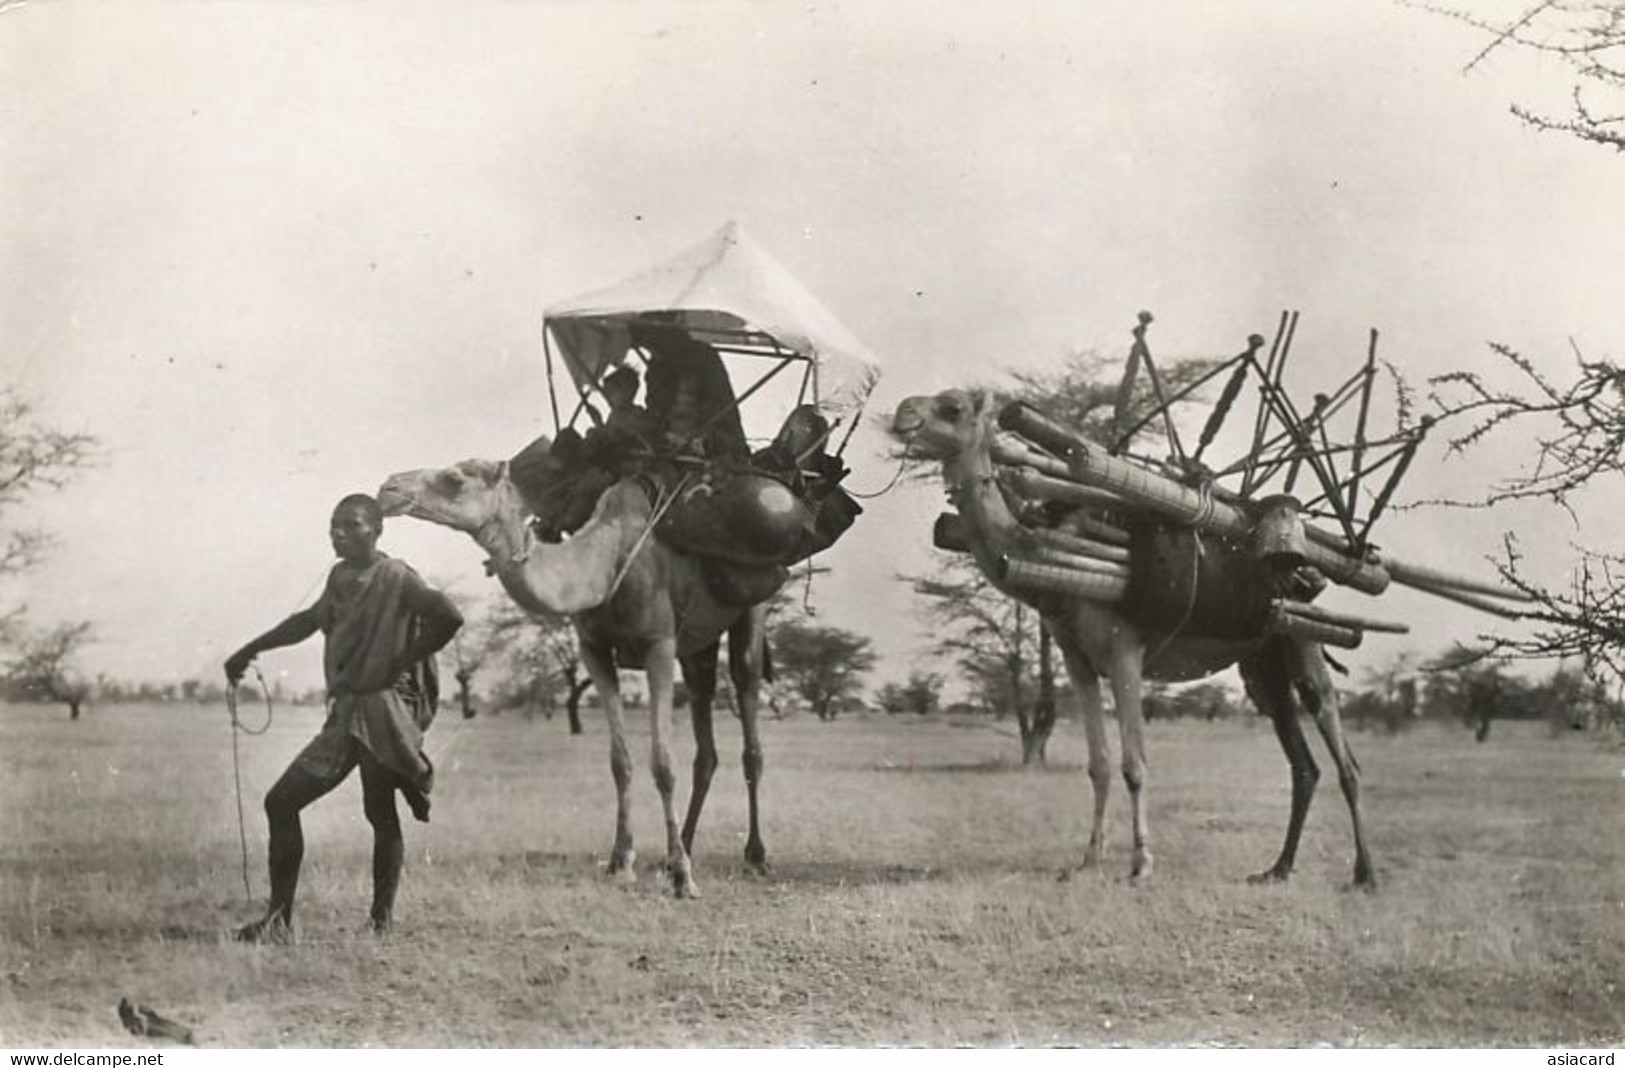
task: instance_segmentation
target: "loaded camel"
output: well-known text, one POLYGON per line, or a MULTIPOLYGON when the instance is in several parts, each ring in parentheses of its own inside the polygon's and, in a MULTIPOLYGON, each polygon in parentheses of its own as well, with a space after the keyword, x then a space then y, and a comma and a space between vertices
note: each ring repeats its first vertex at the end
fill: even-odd
MULTIPOLYGON (((621 480, 603 493, 585 526, 557 545, 534 538, 526 498, 510 477, 509 463, 470 459, 446 468, 409 471, 389 476, 377 496, 387 515, 405 515, 465 532, 488 554, 486 568, 525 611, 571 616, 578 634, 582 660, 605 711, 610 733, 610 760, 617 796, 616 832, 608 872, 627 880, 635 879, 631 811, 632 760, 626 744, 616 668, 641 667, 648 676, 652 773, 660 795, 667 835, 667 869, 677 898, 698 896, 690 859, 694 836, 717 760, 711 713, 720 640, 725 633, 729 642, 729 666, 744 736, 743 765, 749 804, 749 827, 744 859, 753 870, 766 871, 766 853, 759 829, 758 790, 764 769, 757 720, 760 685, 765 657, 765 608, 725 602, 712 590, 697 559, 668 547, 652 535, 653 506, 636 479, 621 480), (669 742, 675 666, 680 662, 689 691, 696 748, 688 813, 679 831, 674 806, 675 778, 669 742)), ((543 438, 525 451, 544 460, 550 443, 543 438)))
MULTIPOLYGON (((1284 844, 1275 863, 1249 881, 1284 881, 1292 871, 1303 825, 1320 774, 1299 721, 1299 700, 1313 717, 1331 755, 1352 819, 1355 848, 1353 883, 1368 888, 1376 881, 1362 826, 1359 771, 1342 731, 1338 700, 1321 646, 1300 636, 1273 633, 1245 640, 1191 636, 1176 625, 1161 633, 1131 621, 1123 605, 1011 584, 1006 560, 1036 536, 1016 517, 999 483, 994 460, 997 405, 984 393, 952 391, 902 401, 895 414, 891 431, 913 454, 940 461, 949 499, 957 511, 966 546, 995 587, 1036 607, 1060 650, 1082 707, 1093 796, 1093 816, 1082 868, 1100 863, 1105 846, 1105 817, 1111 774, 1100 681, 1103 675, 1111 687, 1119 721, 1122 769, 1132 805, 1132 879, 1151 874, 1152 856, 1146 798, 1147 773, 1142 692, 1144 680, 1188 681, 1237 665, 1250 697, 1270 718, 1291 769, 1291 806, 1284 844)), ((1189 556, 1202 567, 1240 569, 1253 566, 1249 553, 1204 534, 1189 556)))

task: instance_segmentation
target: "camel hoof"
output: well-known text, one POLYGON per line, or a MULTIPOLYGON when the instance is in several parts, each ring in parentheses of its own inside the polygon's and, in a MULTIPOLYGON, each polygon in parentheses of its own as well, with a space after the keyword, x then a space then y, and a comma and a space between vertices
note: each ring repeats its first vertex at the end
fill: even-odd
POLYGON ((747 848, 744 857, 745 864, 747 871, 754 875, 763 876, 770 874, 771 869, 766 856, 765 850, 758 849, 754 850, 747 848))
POLYGON ((1275 867, 1265 871, 1247 876, 1246 882, 1251 885, 1265 885, 1275 883, 1283 883, 1289 880, 1290 869, 1275 867))
POLYGON ((629 852, 623 855, 612 855, 605 870, 606 877, 624 885, 630 885, 635 884, 637 878, 634 853, 629 852))
POLYGON ((1359 891, 1367 893, 1375 893, 1377 889, 1377 882, 1373 872, 1367 871, 1365 872, 1356 872, 1352 882, 1344 888, 1350 891, 1359 891))
POLYGON ((1130 883, 1139 884, 1149 881, 1153 868, 1153 861, 1150 852, 1137 853, 1131 866, 1130 877, 1130 883))
POLYGON ((686 872, 674 875, 672 880, 674 897, 680 900, 687 900, 698 899, 700 895, 697 885, 691 875, 686 872))

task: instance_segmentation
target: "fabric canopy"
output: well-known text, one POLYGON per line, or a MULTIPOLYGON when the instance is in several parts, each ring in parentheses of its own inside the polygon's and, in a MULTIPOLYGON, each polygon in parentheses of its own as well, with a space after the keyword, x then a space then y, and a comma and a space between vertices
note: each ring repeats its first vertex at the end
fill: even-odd
POLYGON ((860 402, 878 377, 878 361, 811 292, 735 223, 731 221, 704 242, 620 282, 546 309, 543 328, 549 331, 577 388, 597 382, 606 369, 623 361, 631 345, 627 324, 640 318, 654 319, 683 329, 722 348, 797 356, 814 362, 819 403, 838 410, 860 402))

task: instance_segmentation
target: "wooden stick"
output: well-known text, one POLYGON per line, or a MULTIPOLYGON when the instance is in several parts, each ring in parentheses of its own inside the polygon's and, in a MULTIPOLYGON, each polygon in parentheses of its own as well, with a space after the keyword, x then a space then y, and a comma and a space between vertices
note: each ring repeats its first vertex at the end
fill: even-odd
POLYGON ((1127 580, 1129 573, 1127 562, 1119 563, 1067 552, 1051 547, 1040 545, 1021 552, 1020 556, 1038 563, 1051 564, 1073 570, 1095 574, 1106 574, 1127 580))
POLYGON ((999 428, 1016 433, 1055 455, 1064 458, 1075 448, 1083 443, 1083 439, 1075 431, 1052 419, 1029 404, 1019 401, 1008 405, 1001 410, 998 420, 999 428))
POLYGON ((1062 551, 1106 561, 1125 564, 1129 562, 1129 549, 1120 545, 1081 537, 1059 530, 1047 528, 1032 528, 1029 532, 1034 539, 1042 545, 1062 551))
POLYGON ((1109 604, 1119 602, 1127 591, 1127 580, 1095 573, 1074 571, 1060 567, 1006 556, 1001 558, 995 579, 1019 588, 1060 593, 1109 604))
POLYGON ((1093 539, 1115 546, 1127 546, 1131 543, 1129 532, 1098 517, 1073 515, 1067 520, 1084 534, 1093 539))
POLYGON ((1260 377, 1260 400, 1255 416, 1254 436, 1246 458, 1247 462, 1243 470, 1241 493, 1247 496, 1256 486, 1255 475, 1258 458, 1262 453, 1268 432, 1271 410, 1265 399, 1271 372, 1275 364, 1286 329, 1289 313, 1283 309, 1266 363, 1261 365, 1257 358, 1257 350, 1250 349, 1246 355, 1246 362, 1260 377))
POLYGON ((995 462, 1012 466, 1030 466, 1047 475, 1065 478, 1068 474, 1068 469, 1064 461, 1030 446, 1024 439, 1012 432, 1004 432, 993 436, 990 452, 995 462))
POLYGON ((1360 647, 1364 636, 1360 630, 1321 621, 1283 611, 1277 606, 1272 611, 1266 626, 1266 632, 1309 640, 1320 644, 1352 649, 1360 647))
POLYGON ((1524 614, 1487 598, 1464 592, 1458 589, 1413 584, 1412 587, 1428 594, 1468 606, 1507 620, 1520 620, 1525 618, 1524 614))
POLYGON ((1277 604, 1285 612, 1318 622, 1359 630, 1398 634, 1409 634, 1410 628, 1405 624, 1373 620, 1328 609, 1305 602, 1282 600, 1277 604))
POLYGON ((1535 598, 1525 592, 1492 582, 1454 574, 1423 565, 1385 558, 1383 562, 1394 581, 1416 588, 1444 588, 1525 603, 1533 603, 1535 598))
POLYGON ((1363 461, 1365 453, 1367 426, 1371 396, 1375 378, 1375 364, 1379 334, 1375 328, 1370 329, 1367 360, 1362 373, 1363 377, 1356 429, 1355 449, 1352 461, 1353 470, 1348 499, 1351 510, 1357 509, 1363 461))
POLYGON ((1000 467, 1001 474, 1015 491, 1023 496, 1097 508, 1122 508, 1126 503, 1119 495, 1073 481, 1049 477, 1027 467, 1000 467))

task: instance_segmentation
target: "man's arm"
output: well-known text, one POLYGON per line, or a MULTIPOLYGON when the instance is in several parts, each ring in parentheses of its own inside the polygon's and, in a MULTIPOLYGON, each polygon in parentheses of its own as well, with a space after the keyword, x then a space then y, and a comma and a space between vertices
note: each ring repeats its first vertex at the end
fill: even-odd
POLYGON ((417 630, 413 638, 402 651, 391 673, 392 677, 398 676, 415 664, 432 656, 449 643, 464 623, 463 615, 446 595, 419 580, 419 584, 409 587, 408 604, 420 618, 422 624, 417 630))
POLYGON ((234 653, 225 662, 224 669, 229 686, 237 686, 249 664, 262 652, 299 643, 313 635, 319 629, 319 621, 314 606, 294 613, 266 632, 247 643, 234 653))

